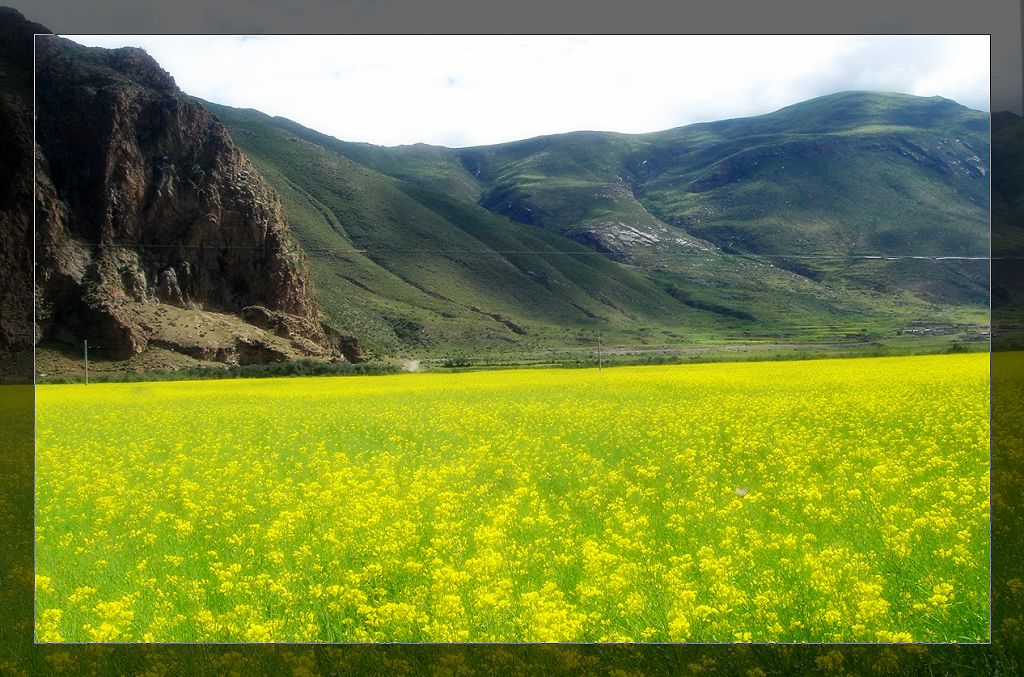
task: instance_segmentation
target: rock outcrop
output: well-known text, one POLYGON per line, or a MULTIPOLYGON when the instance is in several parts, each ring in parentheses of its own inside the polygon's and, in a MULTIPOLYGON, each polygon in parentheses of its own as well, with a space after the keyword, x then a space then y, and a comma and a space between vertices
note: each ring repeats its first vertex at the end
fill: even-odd
POLYGON ((26 20, 17 10, 0 6, 0 354, 30 349, 33 341, 32 322, 32 212, 33 189, 32 174, 32 52, 33 34, 47 32, 44 27, 26 20))
POLYGON ((144 50, 87 48, 55 36, 36 38, 36 318, 39 336, 69 342, 87 338, 109 357, 119 359, 139 354, 158 333, 151 306, 164 306, 255 319, 258 327, 288 340, 288 351, 241 337, 224 361, 276 361, 297 354, 359 361, 358 342, 323 324, 308 276, 304 254, 292 238, 280 200, 213 115, 186 97, 168 74, 144 50), (244 309, 259 307, 271 321, 244 309))

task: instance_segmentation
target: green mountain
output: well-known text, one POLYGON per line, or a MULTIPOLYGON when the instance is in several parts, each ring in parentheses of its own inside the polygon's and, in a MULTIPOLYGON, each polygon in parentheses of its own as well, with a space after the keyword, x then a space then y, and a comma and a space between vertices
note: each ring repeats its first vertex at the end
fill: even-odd
POLYGON ((1024 282, 1021 261, 1024 256, 1024 117, 1007 111, 992 114, 992 134, 993 146, 992 219, 993 283, 992 292, 993 324, 998 326, 999 348, 1024 346, 1024 282))
POLYGON ((983 321, 987 299, 987 261, 943 257, 986 257, 988 250, 988 116, 944 99, 848 91, 804 102, 764 116, 700 124, 644 135, 581 131, 485 147, 453 149, 422 144, 389 148, 341 141, 282 118, 201 102, 225 124, 235 141, 280 195, 294 233, 307 252, 320 303, 332 321, 358 337, 371 354, 447 355, 538 351, 593 342, 597 330, 619 345, 667 345, 762 338, 804 341, 890 335, 920 323, 966 324, 983 321))
MULTIPOLYGON (((994 178, 992 184, 992 217, 994 223, 1006 226, 997 230, 994 234, 998 234, 1002 231, 1024 229, 1024 117, 1007 111, 992 114, 993 157, 994 178)), ((1013 248, 1014 254, 1020 254, 1022 248, 1018 246, 1013 248)))

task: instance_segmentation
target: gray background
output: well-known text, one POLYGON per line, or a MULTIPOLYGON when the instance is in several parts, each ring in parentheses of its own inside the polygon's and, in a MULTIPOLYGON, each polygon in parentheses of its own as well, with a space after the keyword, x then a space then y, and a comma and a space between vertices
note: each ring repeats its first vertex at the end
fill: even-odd
MULTIPOLYGON (((401 0, 331 2, 327 0, 224 2, 211 6, 114 0, 1 0, 19 9, 26 17, 58 33, 620 33, 883 33, 990 34, 992 38, 992 110, 1022 111, 1021 0, 866 0, 852 4, 819 0, 721 0, 705 6, 682 6, 682 0, 543 0, 502 1, 454 0, 432 3, 401 0)), ((744 674, 751 663, 764 665, 770 674, 824 673, 815 663, 834 647, 707 647, 687 645, 675 647, 590 647, 577 655, 590 669, 607 674, 613 668, 662 674, 686 674, 698 656, 713 656, 718 662, 711 674, 744 674)), ((1020 422, 1010 418, 1017 408, 999 406, 1018 397, 1016 381, 999 375, 1012 372, 993 354, 993 549, 1000 563, 993 572, 997 598, 1010 578, 1024 575, 1016 564, 1024 544, 1015 514, 1005 504, 1021 505, 1020 422)), ((83 671, 141 674, 153 659, 176 674, 212 672, 207 666, 226 650, 240 655, 251 673, 278 671, 299 652, 284 653, 267 646, 214 647, 185 645, 154 648, 146 653, 138 647, 74 647, 73 659, 83 671)), ((32 388, 24 387, 19 402, 12 396, 4 420, 19 435, 5 451, 25 473, 0 473, 0 492, 10 497, 10 528, 0 529, 0 551, 27 571, 32 571, 32 388)), ((904 674, 956 674, 1018 672, 1017 644, 1009 638, 1001 620, 1017 620, 1020 604, 996 607, 994 634, 1008 644, 1002 651, 978 645, 931 647, 926 651, 884 647, 901 659, 895 671, 904 674)), ((324 667, 331 664, 379 669, 397 657, 421 667, 438 658, 443 648, 427 646, 349 646, 332 652, 297 646, 324 667)), ((29 672, 49 673, 48 649, 31 645, 31 583, 4 581, 11 588, 4 638, 18 645, 14 650, 29 672)), ((495 657, 495 649, 484 646, 451 649, 485 673, 510 660, 533 665, 543 672, 558 671, 571 647, 507 647, 507 657, 495 657)), ((883 647, 843 647, 850 669, 866 674, 879 674, 874 662, 883 647)), ((1020 260, 992 273, 1019 300, 1022 287, 1013 285, 1020 260)), ((680 69, 703 67, 698 64, 680 64, 680 69)))

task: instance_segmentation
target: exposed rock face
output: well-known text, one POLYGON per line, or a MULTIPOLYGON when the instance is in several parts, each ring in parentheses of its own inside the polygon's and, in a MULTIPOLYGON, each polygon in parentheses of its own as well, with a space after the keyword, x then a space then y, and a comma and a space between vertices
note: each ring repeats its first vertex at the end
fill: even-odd
POLYGON ((249 306, 241 310, 240 318, 248 323, 266 330, 277 336, 291 340, 295 346, 313 350, 316 346, 305 346, 309 341, 309 337, 319 331, 323 332, 325 341, 330 348, 340 354, 347 360, 355 363, 364 361, 357 341, 352 337, 346 336, 324 324, 318 325, 309 319, 276 311, 260 306, 249 306))
MULTIPOLYGON (((299 354, 342 357, 338 332, 322 324, 306 270, 304 254, 292 240, 279 198, 234 144, 216 117, 184 96, 168 73, 141 49, 89 49, 58 37, 39 37, 36 50, 37 319, 41 336, 69 340, 88 338, 114 359, 142 352, 155 332, 138 323, 146 313, 132 311, 132 304, 165 304, 185 309, 240 315, 246 307, 260 306, 290 328, 288 337, 299 354)), ((261 348, 247 339, 239 344, 236 357, 243 362, 285 360, 283 352, 261 348)))
POLYGON ((32 51, 33 33, 45 33, 48 29, 27 20, 13 8, 0 7, 0 122, 0 353, 31 348, 33 339, 32 326, 32 240, 31 217, 33 187, 32 178, 32 51))

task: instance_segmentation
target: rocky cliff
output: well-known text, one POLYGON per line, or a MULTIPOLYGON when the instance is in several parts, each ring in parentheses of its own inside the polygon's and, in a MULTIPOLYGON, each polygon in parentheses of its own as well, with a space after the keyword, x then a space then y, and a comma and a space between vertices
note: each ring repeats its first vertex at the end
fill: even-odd
POLYGON ((87 339, 109 358, 122 359, 141 353, 151 344, 204 359, 233 363, 273 361, 305 355, 360 360, 358 343, 323 324, 309 280, 304 253, 292 239, 279 198, 235 145, 217 118, 184 96, 171 77, 144 51, 133 48, 108 50, 85 47, 53 35, 36 39, 36 322, 39 336, 68 343, 87 339), (168 331, 169 317, 181 321, 181 332, 168 331))
POLYGON ((32 44, 34 32, 47 32, 44 27, 27 21, 19 12, 10 8, 0 8, 0 265, 0 353, 30 348, 32 344, 32 245, 31 210, 33 190, 32 177, 32 44))

